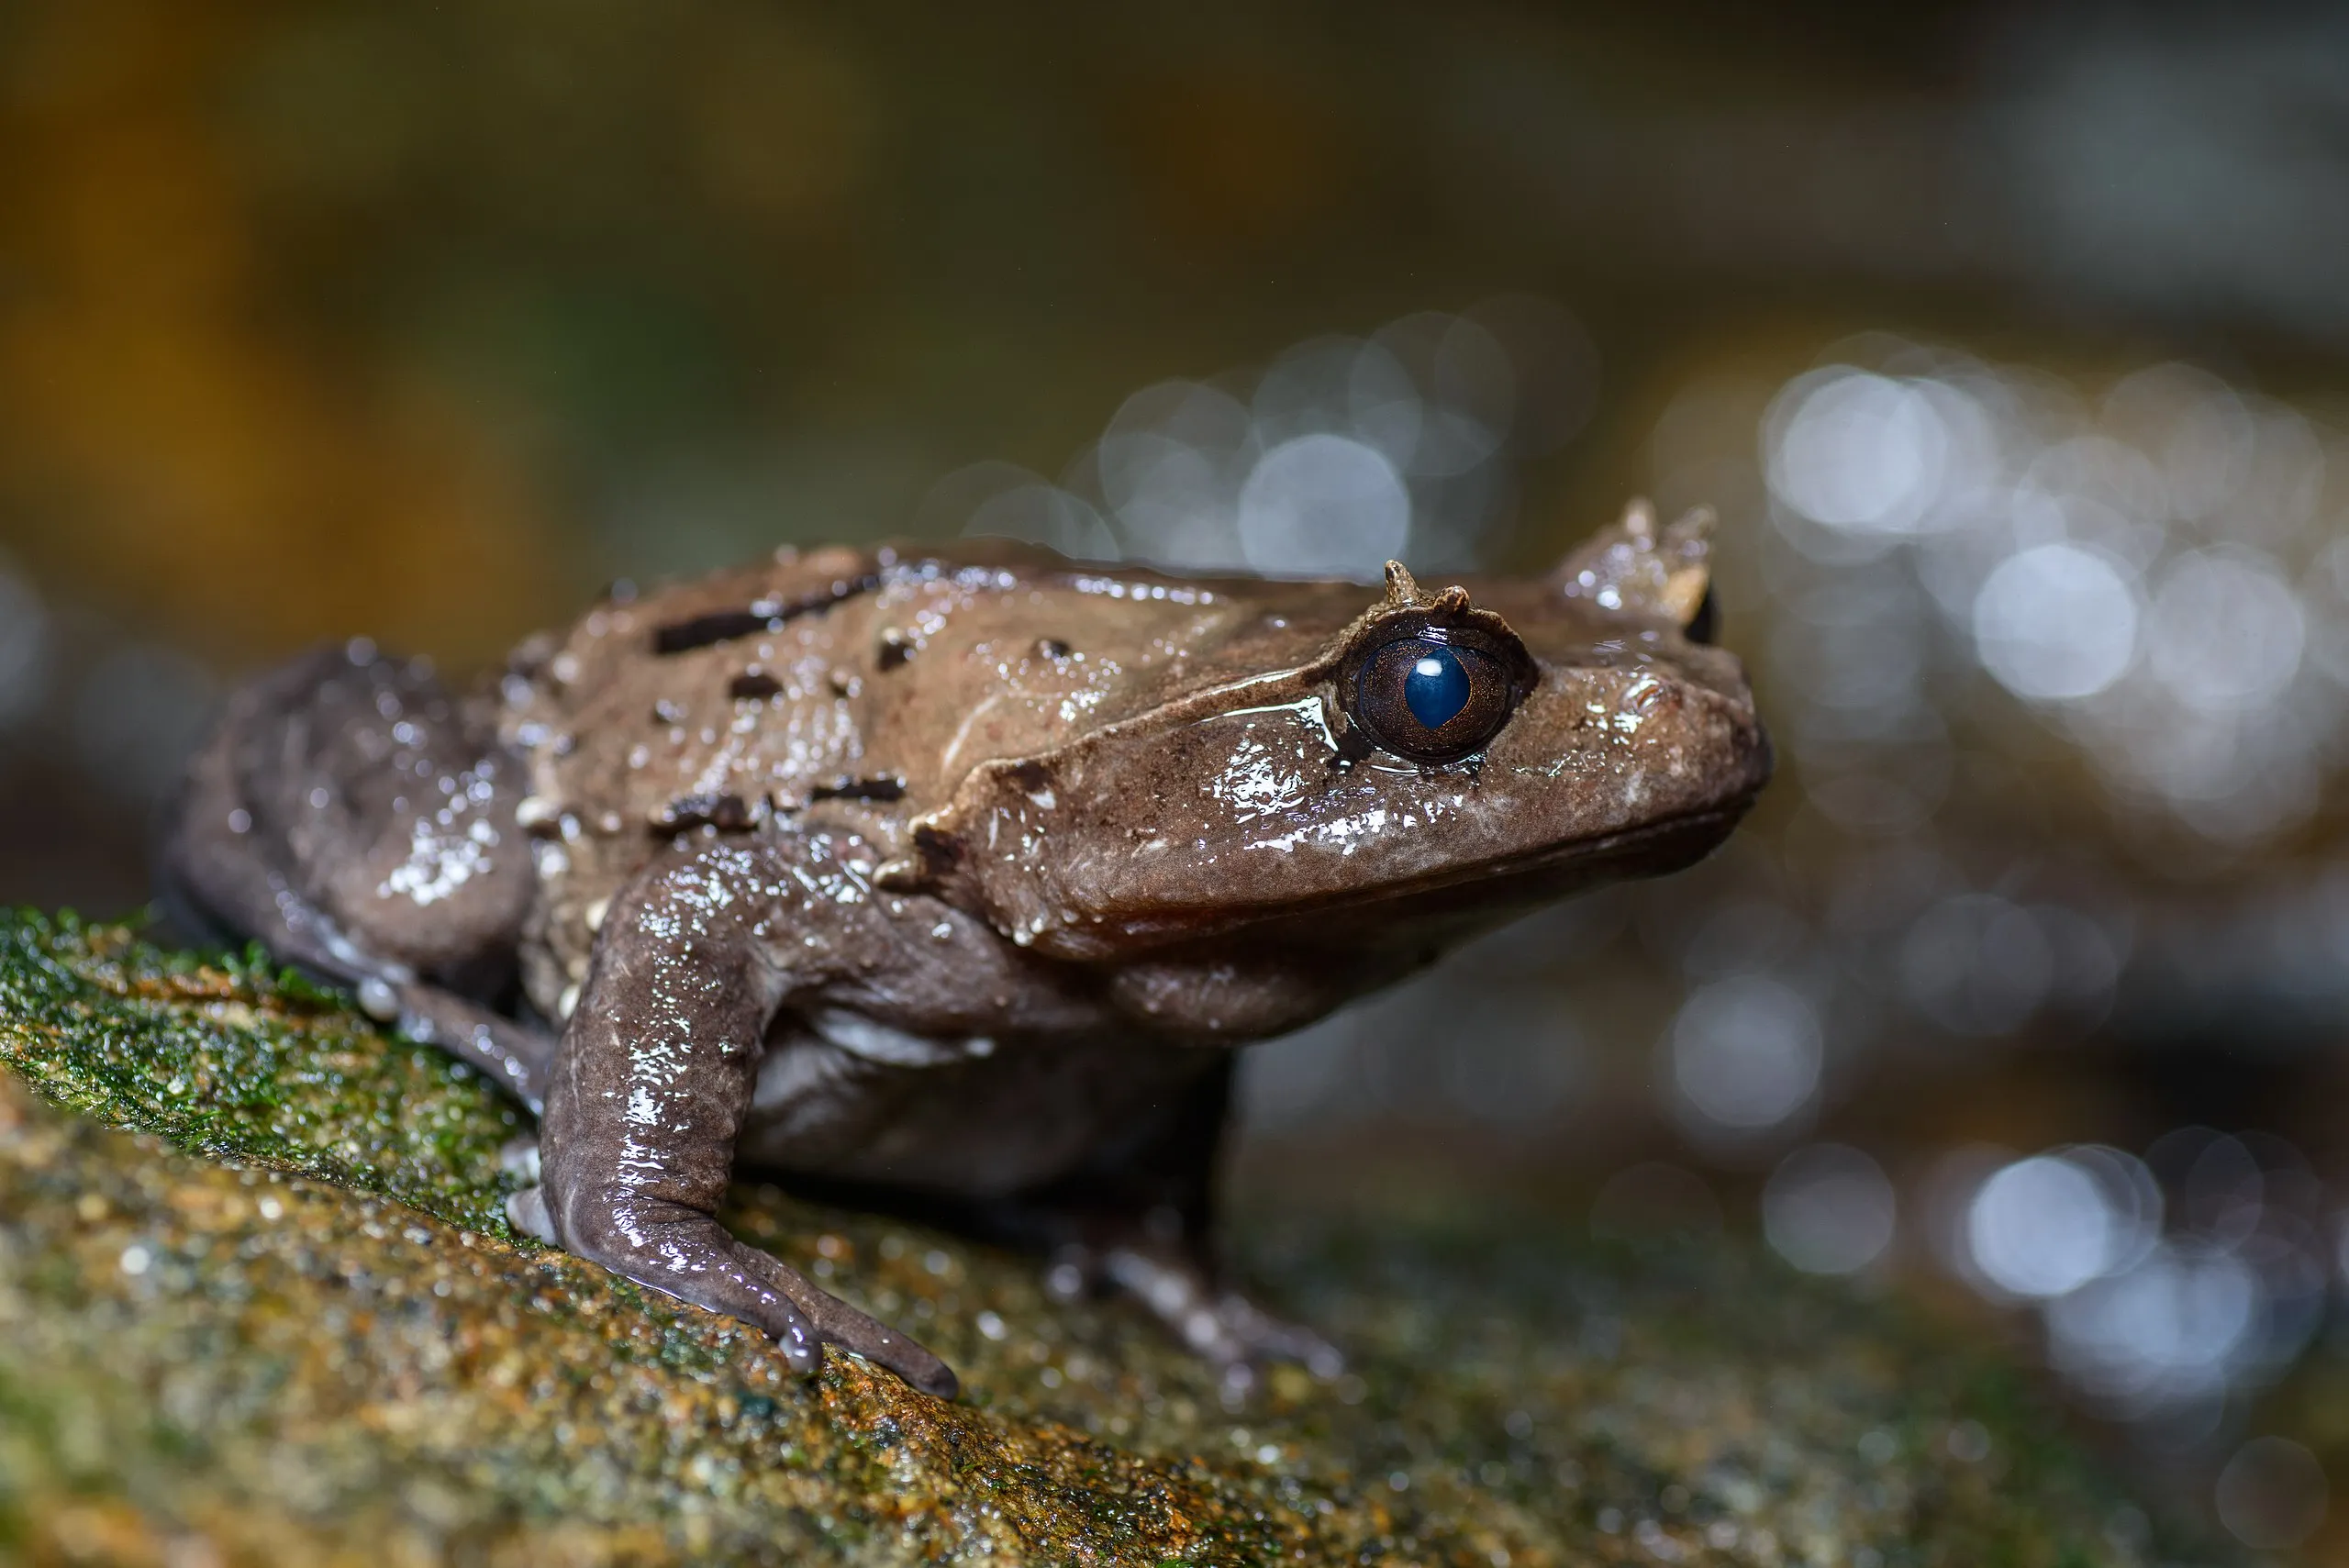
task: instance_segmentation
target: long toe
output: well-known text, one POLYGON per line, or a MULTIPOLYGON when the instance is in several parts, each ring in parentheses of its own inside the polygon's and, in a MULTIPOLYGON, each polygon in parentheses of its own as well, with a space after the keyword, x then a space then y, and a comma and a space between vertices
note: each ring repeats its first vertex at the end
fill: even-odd
POLYGON ((1245 1345, 1251 1360, 1288 1362, 1305 1366, 1316 1377, 1327 1381, 1343 1374, 1346 1360, 1338 1348, 1309 1328, 1277 1318, 1238 1293, 1225 1293, 1219 1301, 1217 1314, 1230 1336, 1245 1345))
POLYGON ((959 1396, 959 1377, 944 1361, 917 1340, 884 1324, 803 1280, 802 1307, 814 1321, 822 1339, 856 1353, 896 1374, 910 1385, 923 1393, 950 1399, 959 1396))
POLYGON ((921 1393, 950 1400, 959 1397, 960 1383, 956 1373, 941 1358, 916 1340, 883 1329, 878 1334, 851 1335, 827 1334, 829 1342, 855 1353, 890 1372, 921 1393))
POLYGON ((907 1346, 911 1354, 901 1357, 890 1368, 921 1392, 942 1399, 952 1400, 960 1396, 959 1376, 944 1361, 919 1345, 909 1341, 907 1346))

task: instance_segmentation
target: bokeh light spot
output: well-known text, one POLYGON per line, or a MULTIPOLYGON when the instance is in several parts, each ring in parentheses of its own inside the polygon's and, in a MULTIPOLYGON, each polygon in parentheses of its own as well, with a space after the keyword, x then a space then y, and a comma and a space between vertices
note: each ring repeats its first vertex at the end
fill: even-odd
POLYGON ((2305 620, 2298 598, 2267 557, 2245 550, 2190 552, 2169 568, 2154 595, 2148 618, 2148 645, 2154 673, 2184 706, 2205 712, 2222 713, 2274 702, 2299 672, 2305 642, 2305 620))
POLYGON ((2018 695, 2035 700, 2076 700, 2106 690, 2128 670, 2135 651, 2139 616, 2136 594, 2119 568, 2102 554, 2058 542, 2024 550, 2002 562, 1985 581, 1974 603, 1973 628, 1978 656, 1991 674, 2018 695))
POLYGON ((1410 530, 1412 500, 1394 465, 1375 448, 1352 438, 1324 434, 1297 437, 1272 449, 1255 464, 1239 495, 1238 527, 1242 550, 1251 568, 1271 575, 1374 579, 1388 560, 1402 556, 1410 530))
POLYGON ((2321 1464, 2308 1448, 2282 1437, 2262 1436, 2244 1443, 2231 1458, 2220 1474, 2214 1492, 2214 1505, 2223 1526, 2246 1546, 2257 1551, 2278 1551, 2296 1547, 2317 1531, 2329 1512, 2329 1483, 2321 1464))
POLYGON ((1967 1214, 1966 1238, 1974 1265, 1993 1285, 2018 1296, 2053 1297, 2074 1291, 2105 1273, 2121 1253, 2125 1240, 2115 1207, 2094 1173, 2060 1156, 2042 1155, 2017 1162, 1992 1174, 1977 1191, 1967 1214))
POLYGON ((1939 495, 1951 435, 1932 398, 1911 384, 1838 365, 1789 387, 1789 405, 1766 451, 1770 488, 1783 503, 1819 523, 1844 530, 1896 534, 1917 529, 1939 495))
POLYGON ((1778 1165, 1765 1186, 1762 1202, 1765 1235, 1771 1246, 1792 1266, 1813 1274, 1854 1273, 1875 1262, 1893 1241, 1897 1223, 1897 1198, 1891 1183, 1876 1161, 1861 1151, 1842 1144, 1817 1144, 1795 1151, 1778 1165))
POLYGON ((1823 1058, 1819 1019, 1809 1000, 1778 980, 1764 974, 1736 974, 1711 983, 1695 991, 1679 1011, 1669 1036, 1673 1078, 1683 1104, 1708 1124, 1726 1129, 1756 1130, 1782 1124, 1809 1104, 1817 1089, 1823 1058))

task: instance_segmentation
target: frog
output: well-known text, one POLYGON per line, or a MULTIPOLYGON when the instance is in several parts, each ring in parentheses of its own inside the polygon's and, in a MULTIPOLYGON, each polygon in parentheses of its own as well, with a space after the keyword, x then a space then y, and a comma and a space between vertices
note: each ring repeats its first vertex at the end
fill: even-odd
POLYGON ((1506 921, 1605 882, 1680 870, 1720 845, 1766 782, 1773 754, 1740 662, 1712 637, 1710 513, 1669 524, 1638 502, 1544 573, 1421 583, 1397 562, 1376 582, 1208 575, 1074 559, 1004 540, 778 549, 745 565, 646 590, 618 584, 567 629, 531 637, 482 680, 456 684, 362 639, 315 650, 236 690, 189 764, 161 835, 161 893, 183 919, 352 991, 367 1013, 481 1072, 537 1118, 507 1207, 515 1230, 763 1333, 796 1370, 848 1351, 942 1398, 960 1387, 944 1360, 720 1224, 729 1184, 751 1173, 938 1214, 1036 1250, 1059 1294, 1127 1295, 1232 1380, 1285 1357, 1333 1375, 1343 1361, 1324 1338, 1258 1307, 1219 1269, 1214 1209, 1238 1048, 1298 1029, 1506 921))

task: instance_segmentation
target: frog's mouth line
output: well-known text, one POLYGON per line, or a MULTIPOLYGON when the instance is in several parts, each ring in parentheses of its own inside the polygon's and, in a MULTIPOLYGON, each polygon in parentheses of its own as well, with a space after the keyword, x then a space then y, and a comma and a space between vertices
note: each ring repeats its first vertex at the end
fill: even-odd
POLYGON ((1139 937, 1155 928, 1163 946, 1179 947, 1190 940, 1219 940, 1237 931, 1308 923, 1296 933, 1312 946, 1353 939, 1359 927, 1328 929, 1329 919, 1360 910, 1378 910, 1382 927, 1415 920, 1461 920, 1475 927, 1614 881, 1669 873, 1695 863, 1723 843, 1759 795, 1757 791, 1728 803, 1592 838, 1565 841, 1531 860, 1477 862, 1370 890, 1266 905, 1230 918, 1186 919, 1171 911, 1168 918, 1136 922, 1128 929, 1139 937))
POLYGON ((1580 886, 1629 875, 1658 875, 1686 868, 1724 843, 1756 798, 1750 795, 1736 801, 1594 837, 1564 841, 1533 859, 1474 863, 1388 887, 1376 895, 1343 895, 1314 907, 1340 908, 1366 904, 1409 903, 1424 895, 1522 887, 1529 901, 1549 901, 1575 889, 1555 889, 1553 884, 1563 875, 1580 886))

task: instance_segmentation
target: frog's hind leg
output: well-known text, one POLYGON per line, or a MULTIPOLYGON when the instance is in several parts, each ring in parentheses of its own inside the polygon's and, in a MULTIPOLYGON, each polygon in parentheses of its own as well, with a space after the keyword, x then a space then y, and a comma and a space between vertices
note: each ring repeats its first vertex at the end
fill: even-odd
POLYGON ((519 761, 498 752, 490 725, 469 715, 424 670, 355 646, 317 651, 242 688, 193 764, 166 823, 161 866, 164 905, 193 927, 260 940, 279 959, 354 989, 371 1013, 473 1062, 536 1111, 552 1040, 493 1010, 512 977, 516 942, 532 889, 528 843, 514 817, 524 786, 519 761))
POLYGON ((1227 1053, 1164 1115, 1095 1157, 1079 1172, 991 1209, 983 1223, 1003 1237, 1049 1250, 1048 1290, 1067 1298, 1088 1292, 1128 1295, 1159 1319, 1197 1354, 1223 1369, 1226 1388, 1241 1394, 1253 1384, 1260 1362, 1300 1362, 1319 1377, 1336 1377, 1344 1368, 1344 1356, 1319 1334, 1265 1311, 1230 1282, 1213 1251, 1216 1174, 1229 1116, 1234 1059, 1227 1053))

